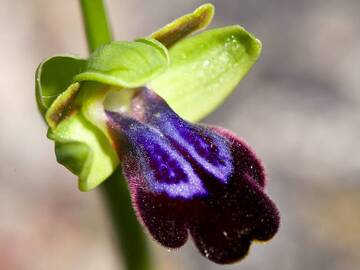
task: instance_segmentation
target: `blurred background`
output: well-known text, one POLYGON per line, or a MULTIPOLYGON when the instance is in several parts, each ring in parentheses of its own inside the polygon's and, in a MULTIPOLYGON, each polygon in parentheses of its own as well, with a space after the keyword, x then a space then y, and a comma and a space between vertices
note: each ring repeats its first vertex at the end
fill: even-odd
MULTIPOLYGON (((360 50, 360 0, 213 0, 218 12, 211 27, 240 24, 256 35, 263 43, 263 55, 228 101, 204 122, 226 127, 245 138, 265 161, 269 178, 268 192, 280 209, 283 224, 275 238, 267 244, 254 244, 248 257, 240 263, 229 266, 218 266, 201 257, 190 242, 182 250, 170 252, 151 241, 158 270, 202 270, 207 269, 272 270, 359 269, 360 260, 360 50)), ((76 177, 56 163, 52 142, 46 139, 46 127, 37 111, 34 95, 34 72, 41 60, 54 54, 68 53, 86 56, 87 50, 78 1, 74 0, 51 1, 45 0, 1 0, 0 17, 1 40, 0 67, 0 269, 5 270, 56 270, 99 269, 110 270, 121 269, 121 259, 116 259, 110 224, 99 192, 80 193, 77 189, 76 177)), ((150 33, 179 16, 191 11, 205 1, 185 0, 179 1, 157 0, 107 0, 108 7, 116 39, 130 40, 150 33)))

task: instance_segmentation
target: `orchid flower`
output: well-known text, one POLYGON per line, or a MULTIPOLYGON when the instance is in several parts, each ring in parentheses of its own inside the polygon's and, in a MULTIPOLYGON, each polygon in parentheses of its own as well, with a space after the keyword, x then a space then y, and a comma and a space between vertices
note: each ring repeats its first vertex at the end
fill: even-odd
POLYGON ((83 191, 92 190, 109 177, 119 165, 127 181, 134 209, 139 219, 155 240, 167 248, 177 248, 183 246, 190 234, 198 250, 211 261, 222 264, 238 261, 246 255, 253 240, 265 241, 273 237, 279 228, 279 216, 277 208, 265 193, 266 177, 263 165, 251 147, 242 139, 223 128, 194 123, 207 115, 222 103, 257 60, 261 50, 261 44, 255 37, 240 26, 232 26, 210 30, 188 37, 191 33, 204 28, 210 23, 214 13, 213 5, 207 4, 178 19, 146 38, 138 39, 132 42, 118 41, 107 44, 92 53, 87 60, 71 56, 54 56, 41 63, 36 73, 36 95, 39 109, 49 127, 48 137, 55 141, 55 152, 58 161, 79 177, 79 188, 83 191))

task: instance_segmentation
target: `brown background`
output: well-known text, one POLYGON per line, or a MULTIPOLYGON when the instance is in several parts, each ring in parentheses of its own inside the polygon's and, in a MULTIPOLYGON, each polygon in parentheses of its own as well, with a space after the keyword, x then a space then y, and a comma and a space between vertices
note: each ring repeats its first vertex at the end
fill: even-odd
MULTIPOLYGON (((360 0, 219 0, 214 2, 218 10, 212 27, 230 24, 241 24, 262 40, 264 47, 262 57, 228 101, 205 121, 231 129, 248 141, 265 161, 270 179, 268 191, 281 210, 282 224, 280 231, 273 241, 265 245, 257 244, 252 247, 250 255, 241 263, 223 268, 209 262, 198 254, 191 243, 179 251, 169 252, 152 241, 158 269, 183 269, 298 270, 328 269, 355 270, 360 266, 360 100, 360 0)), ((0 7, 0 196, 0 269, 5 270, 96 270, 115 270, 121 262, 116 259, 111 242, 112 237, 99 192, 81 193, 77 190, 75 177, 55 162, 53 143, 45 138, 46 128, 37 111, 34 96, 34 71, 39 62, 50 55, 62 53, 87 55, 78 2, 74 0, 1 0, 0 7)), ((203 2, 191 0, 174 1, 158 0, 107 0, 116 39, 131 39, 150 33, 176 17, 190 11, 203 2)))

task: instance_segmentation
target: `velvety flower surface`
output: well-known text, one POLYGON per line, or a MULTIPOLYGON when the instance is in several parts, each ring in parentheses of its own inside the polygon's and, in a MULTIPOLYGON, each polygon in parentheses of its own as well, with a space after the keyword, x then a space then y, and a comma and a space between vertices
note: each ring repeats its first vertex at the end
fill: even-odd
POLYGON ((134 207, 138 216, 154 238, 167 248, 176 248, 182 246, 187 240, 189 232, 202 255, 217 263, 231 263, 241 259, 246 255, 253 240, 265 241, 273 237, 279 226, 279 214, 274 204, 264 192, 266 179, 263 166, 250 147, 243 141, 228 131, 221 128, 188 123, 179 117, 167 104, 164 100, 149 89, 144 87, 139 90, 132 103, 132 109, 130 113, 107 111, 108 125, 120 158, 124 174, 128 181, 134 207))

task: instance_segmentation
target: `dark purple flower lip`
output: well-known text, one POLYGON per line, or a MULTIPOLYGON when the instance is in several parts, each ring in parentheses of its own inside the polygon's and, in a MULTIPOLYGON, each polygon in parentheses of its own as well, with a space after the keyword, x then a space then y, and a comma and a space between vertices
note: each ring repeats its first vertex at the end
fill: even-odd
POLYGON ((182 246, 187 240, 189 232, 201 253, 213 262, 224 264, 235 262, 241 259, 246 255, 253 240, 265 241, 273 237, 279 228, 279 214, 275 205, 264 192, 266 179, 263 166, 250 147, 243 141, 228 131, 221 128, 188 123, 182 119, 169 107, 165 101, 148 88, 141 88, 134 99, 132 112, 128 114, 106 111, 109 129, 116 144, 124 173, 128 183, 134 207, 139 218, 155 239, 168 248, 176 248, 182 246))

